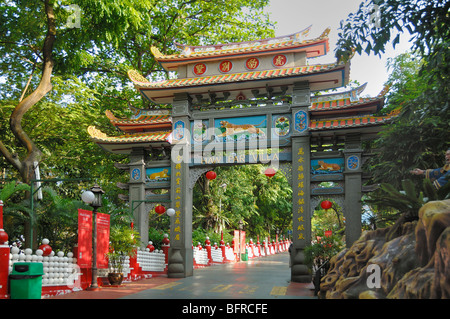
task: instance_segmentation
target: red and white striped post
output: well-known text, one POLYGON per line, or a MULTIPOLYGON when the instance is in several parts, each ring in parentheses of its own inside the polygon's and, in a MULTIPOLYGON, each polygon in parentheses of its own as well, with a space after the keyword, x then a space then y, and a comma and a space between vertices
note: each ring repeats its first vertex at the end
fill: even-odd
POLYGON ((205 247, 207 252, 208 262, 208 266, 212 265, 213 261, 212 259, 211 244, 209 237, 206 237, 205 243, 205 247))
POLYGON ((3 201, 0 200, 0 299, 8 299, 8 287, 9 265, 9 260, 10 250, 7 244, 8 240, 8 234, 4 231, 3 226, 3 201))
POLYGON ((168 254, 170 246, 170 240, 168 238, 168 234, 164 234, 164 237, 162 241, 162 245, 161 246, 163 251, 165 255, 165 264, 168 265, 168 254))
POLYGON ((226 248, 225 243, 223 239, 223 232, 222 230, 221 235, 220 246, 219 246, 222 252, 222 256, 223 260, 224 263, 228 261, 226 255, 226 248))

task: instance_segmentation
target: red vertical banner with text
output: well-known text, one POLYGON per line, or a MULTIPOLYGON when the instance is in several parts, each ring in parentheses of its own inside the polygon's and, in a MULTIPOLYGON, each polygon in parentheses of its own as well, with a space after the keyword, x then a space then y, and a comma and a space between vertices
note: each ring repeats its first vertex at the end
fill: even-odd
POLYGON ((102 269, 108 268, 108 263, 107 254, 109 250, 110 223, 110 214, 97 213, 97 268, 102 269))
POLYGON ((78 260, 78 264, 80 268, 88 268, 92 267, 92 211, 80 209, 78 209, 78 254, 77 258, 78 260))
POLYGON ((242 248, 241 249, 241 253, 245 253, 246 242, 245 235, 245 231, 241 231, 241 242, 240 244, 242 248))
POLYGON ((237 254, 239 253, 240 242, 238 241, 240 240, 239 235, 239 230, 234 230, 234 253, 237 254))

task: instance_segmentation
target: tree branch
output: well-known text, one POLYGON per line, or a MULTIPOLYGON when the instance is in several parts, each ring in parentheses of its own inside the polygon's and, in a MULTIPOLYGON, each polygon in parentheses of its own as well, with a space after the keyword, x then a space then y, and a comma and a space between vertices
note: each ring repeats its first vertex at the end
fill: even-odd
MULTIPOLYGON (((27 156, 20 166, 20 172, 23 178, 23 182, 28 183, 31 178, 33 161, 38 160, 42 154, 42 153, 28 135, 22 128, 22 120, 27 111, 42 99, 52 88, 51 79, 54 63, 52 57, 53 46, 56 39, 56 32, 55 17, 51 0, 45 0, 44 4, 45 12, 47 19, 47 33, 44 41, 43 50, 43 66, 41 78, 39 85, 32 93, 22 100, 19 103, 15 108, 10 119, 10 123, 11 131, 17 139, 27 150, 27 156)), ((6 158, 18 169, 17 162, 6 152, 6 158)), ((2 153, 5 154, 4 151, 7 149, 2 149, 2 153)))

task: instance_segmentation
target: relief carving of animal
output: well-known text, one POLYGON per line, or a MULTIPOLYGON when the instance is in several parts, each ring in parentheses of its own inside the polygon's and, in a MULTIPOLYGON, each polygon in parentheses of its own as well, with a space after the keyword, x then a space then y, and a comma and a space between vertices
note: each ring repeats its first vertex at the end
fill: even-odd
POLYGON ((339 164, 331 163, 326 163, 323 161, 318 161, 318 163, 320 166, 319 170, 337 171, 341 169, 340 165, 339 164))
POLYGON ((257 127, 259 126, 266 120, 263 120, 260 124, 256 125, 250 124, 233 124, 227 121, 220 121, 221 127, 221 129, 225 129, 222 134, 218 135, 218 137, 224 137, 238 133, 247 132, 251 134, 260 134, 264 135, 264 131, 257 127))

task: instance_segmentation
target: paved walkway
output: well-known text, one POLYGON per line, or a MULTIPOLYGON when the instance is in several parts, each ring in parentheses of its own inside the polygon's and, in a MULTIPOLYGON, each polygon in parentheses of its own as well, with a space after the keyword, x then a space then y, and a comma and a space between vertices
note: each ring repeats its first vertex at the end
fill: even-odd
POLYGON ((54 297, 50 299, 182 299, 186 300, 199 299, 309 299, 314 298, 312 284, 303 284, 290 282, 289 254, 286 252, 275 255, 251 259, 246 262, 240 262, 195 269, 192 277, 178 279, 159 277, 124 283, 119 287, 104 287, 97 291, 82 291, 54 297))

